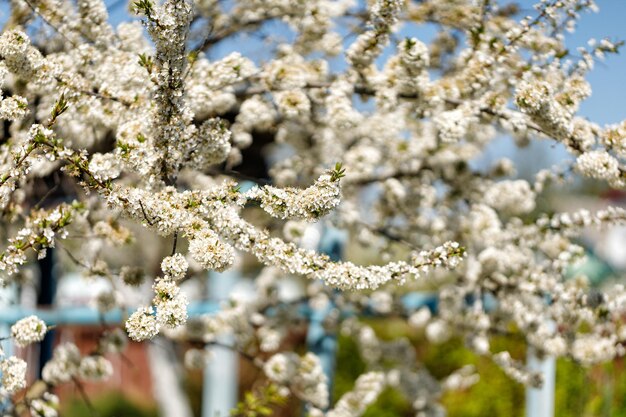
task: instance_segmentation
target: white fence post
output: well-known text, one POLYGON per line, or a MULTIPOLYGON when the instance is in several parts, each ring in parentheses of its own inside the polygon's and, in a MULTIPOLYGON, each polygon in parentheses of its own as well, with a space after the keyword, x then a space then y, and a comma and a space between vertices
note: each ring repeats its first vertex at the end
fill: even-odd
MULTIPOLYGON (((16 285, 9 285, 5 287, 0 287, 0 307, 4 309, 9 309, 14 308, 14 304, 16 301, 17 296, 16 285)), ((2 349, 7 357, 12 355, 14 352, 13 340, 7 339, 0 344, 0 348, 2 349)), ((11 399, 8 395, 5 399, 0 399, 0 413, 8 409, 12 406, 11 399)), ((6 323, 0 323, 0 337, 7 337, 10 333, 10 324, 6 323)), ((0 378, 2 375, 0 371, 0 378)))
POLYGON ((161 339, 157 339, 157 343, 151 343, 147 344, 147 352, 150 364, 153 393, 154 397, 159 409, 159 415, 163 417, 192 417, 193 413, 186 395, 180 384, 178 363, 170 357, 168 350, 170 342, 161 339))
POLYGON ((556 362, 555 358, 550 356, 538 357, 534 348, 529 347, 527 357, 527 366, 530 371, 541 373, 543 380, 543 384, 541 388, 536 388, 526 387, 526 417, 554 417, 554 411, 555 384, 556 376, 556 362))
MULTIPOLYGON (((206 366, 204 373, 202 405, 202 417, 229 417, 232 409, 236 406, 238 392, 239 363, 237 353, 227 348, 216 346, 207 347, 211 355, 210 363, 206 366)), ((239 280, 239 272, 234 268, 223 273, 210 272, 208 282, 208 294, 211 299, 218 302, 228 299, 232 290, 239 280)), ((232 344, 232 337, 228 336, 217 341, 226 345, 232 344)))

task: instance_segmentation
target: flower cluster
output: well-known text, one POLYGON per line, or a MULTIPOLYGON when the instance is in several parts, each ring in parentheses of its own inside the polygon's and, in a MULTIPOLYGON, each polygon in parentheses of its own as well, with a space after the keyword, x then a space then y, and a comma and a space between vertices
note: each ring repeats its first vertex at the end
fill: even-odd
POLYGON ((26 386, 26 379, 25 381, 27 365, 25 361, 19 358, 12 356, 13 357, 6 358, 0 361, 0 370, 2 373, 2 387, 9 393, 15 393, 26 386))
POLYGON ((326 408, 328 405, 328 397, 327 378, 323 371, 318 357, 311 353, 308 353, 302 357, 292 353, 288 354, 280 353, 273 356, 264 364, 263 368, 266 375, 273 381, 279 384, 288 386, 291 391, 299 398, 319 408, 326 408))
POLYGON ((197 235, 190 240, 189 247, 190 256, 204 268, 210 270, 222 271, 229 267, 234 261, 234 253, 231 246, 221 243, 215 233, 209 232, 202 235, 197 235))
POLYGON ((347 57, 351 64, 357 68, 369 66, 382 51, 389 39, 389 34, 391 31, 391 26, 396 23, 404 2, 400 0, 375 0, 369 10, 371 29, 366 31, 358 37, 346 52, 347 57))
POLYGON ((497 210, 514 215, 518 215, 528 213, 534 210, 535 206, 535 194, 526 180, 506 180, 497 183, 488 188, 485 194, 485 203, 497 210))
POLYGON ((52 359, 46 363, 42 371, 42 379, 46 382, 52 385, 56 385, 71 380, 72 377, 77 374, 80 364, 81 356, 77 347, 71 343, 65 343, 56 347, 52 359))
POLYGON ((268 186, 252 190, 246 193, 246 198, 259 200, 262 208, 268 213, 274 217, 285 219, 305 219, 309 221, 313 221, 318 219, 328 213, 339 204, 341 191, 337 171, 333 171, 321 176, 311 187, 301 190, 286 188, 279 188, 268 186))
POLYGON ((136 341, 141 341, 152 338, 158 334, 159 330, 159 325, 156 317, 154 314, 154 309, 151 307, 141 307, 128 318, 126 322, 126 329, 130 338, 136 341))
POLYGON ((154 296, 151 305, 138 308, 126 321, 126 329, 130 338, 135 341, 141 341, 155 337, 162 327, 170 329, 175 329, 186 323, 188 317, 187 310, 188 301, 186 295, 182 293, 180 288, 174 280, 183 276, 187 266, 186 260, 183 269, 180 262, 182 255, 178 254, 171 257, 165 258, 163 269, 171 273, 178 271, 177 275, 168 275, 156 279, 153 285, 154 296))
POLYGON ((15 342, 19 346, 26 346, 30 344, 42 341, 47 331, 47 327, 44 321, 33 315, 17 321, 11 328, 11 335, 15 342))
POLYGON ((187 306, 188 302, 186 296, 182 294, 179 287, 169 278, 159 278, 152 287, 155 293, 153 301, 156 311, 156 318, 158 323, 163 326, 170 328, 175 328, 180 326, 186 322, 187 318, 187 306))
MULTIPOLYGON (((42 372, 42 379, 51 386, 55 386, 72 380, 78 378, 96 381, 100 381, 108 379, 113 374, 113 367, 109 360, 100 354, 95 354, 87 356, 82 356, 77 346, 71 343, 63 343, 55 347, 52 358, 44 366, 42 372)), ((47 398, 44 395, 43 399, 47 398)))
POLYGON ((44 210, 34 211, 25 226, 18 231, 15 237, 9 239, 9 244, 2 253, 0 251, 0 271, 4 271, 7 275, 11 275, 17 272, 19 266, 27 262, 27 252, 30 248, 35 251, 40 259, 45 257, 47 248, 55 246, 55 240, 65 238, 67 234, 67 227, 82 210, 83 207, 78 203, 72 205, 62 204, 51 210, 44 210))
POLYGON ((587 176, 594 178, 606 180, 616 180, 621 174, 618 160, 605 151, 592 151, 583 154, 578 157, 576 163, 576 168, 582 173, 587 176))
POLYGON ((326 415, 330 417, 354 416, 353 417, 361 416, 369 405, 375 402, 385 386, 385 375, 379 372, 370 372, 360 375, 355 383, 353 390, 343 395, 339 400, 333 409, 329 411, 326 415))
POLYGON ((86 356, 81 359, 78 371, 78 376, 81 378, 95 381, 106 380, 113 374, 113 367, 109 360, 99 354, 94 356, 86 356))
POLYGON ((57 417, 58 413, 57 411, 59 404, 59 398, 55 395, 48 392, 44 392, 41 398, 37 398, 33 399, 30 403, 30 410, 32 415, 44 417, 57 417))
POLYGON ((185 275, 187 271, 188 267, 187 261, 183 255, 179 253, 174 254, 174 255, 164 258, 161 264, 161 269, 165 275, 172 279, 177 280, 182 279, 185 275))

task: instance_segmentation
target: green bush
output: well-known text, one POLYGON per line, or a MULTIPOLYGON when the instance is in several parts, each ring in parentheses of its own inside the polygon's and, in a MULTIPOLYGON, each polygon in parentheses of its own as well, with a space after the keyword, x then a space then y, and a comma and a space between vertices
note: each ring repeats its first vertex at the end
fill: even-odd
MULTIPOLYGON (((97 417, 158 417, 158 413, 155 407, 147 407, 134 402, 119 392, 110 392, 92 399, 93 406, 97 411, 97 417)), ((83 417, 92 415, 92 413, 87 405, 79 396, 67 402, 61 414, 64 417, 83 417)))
MULTIPOLYGON (((405 336, 410 338, 415 348, 418 359, 435 377, 443 377, 466 364, 474 364, 481 380, 467 390, 447 393, 441 400, 448 413, 448 417, 523 417, 525 412, 525 387, 509 379, 491 360, 475 354, 465 347, 461 339, 453 339, 436 347, 428 343, 421 334, 417 334, 399 322, 370 320, 368 324, 372 326, 380 338, 389 339, 405 336)), ((568 360, 558 360, 557 365, 557 380, 555 394, 555 417, 626 417, 626 377, 623 361, 619 360, 608 364, 587 368, 568 360)), ((333 401, 352 388, 356 378, 366 369, 359 355, 356 343, 348 337, 340 337, 333 401)), ((397 392, 388 389, 383 392, 377 401, 366 412, 365 417, 396 417, 413 416, 410 401, 397 392)), ((496 337, 492 341, 492 351, 508 350, 517 359, 525 359, 525 348, 522 341, 496 337)))

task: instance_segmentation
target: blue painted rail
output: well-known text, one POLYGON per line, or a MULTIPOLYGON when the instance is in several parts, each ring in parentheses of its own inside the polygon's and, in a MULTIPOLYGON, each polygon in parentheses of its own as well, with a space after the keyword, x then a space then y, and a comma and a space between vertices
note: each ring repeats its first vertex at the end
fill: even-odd
MULTIPOLYGON (((23 318, 32 315, 36 315, 48 325, 98 325, 103 323, 108 324, 120 324, 132 310, 125 311, 119 308, 103 313, 94 308, 81 306, 77 307, 66 307, 51 309, 32 309, 22 308, 18 306, 6 307, 0 308, 0 324, 11 325, 23 318)), ((219 304, 215 302, 204 301, 190 304, 188 307, 188 316, 193 317, 205 314, 216 313, 219 309, 219 304)))

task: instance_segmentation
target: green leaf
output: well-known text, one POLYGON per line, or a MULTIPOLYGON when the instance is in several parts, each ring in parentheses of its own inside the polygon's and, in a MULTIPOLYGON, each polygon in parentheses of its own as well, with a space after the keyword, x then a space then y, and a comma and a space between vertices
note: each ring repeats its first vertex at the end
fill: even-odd
POLYGON ((335 165, 334 169, 331 173, 331 181, 333 182, 337 181, 342 178, 345 177, 345 169, 342 168, 342 164, 338 161, 335 165))

